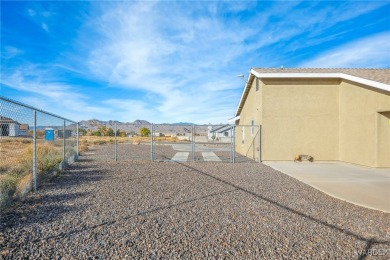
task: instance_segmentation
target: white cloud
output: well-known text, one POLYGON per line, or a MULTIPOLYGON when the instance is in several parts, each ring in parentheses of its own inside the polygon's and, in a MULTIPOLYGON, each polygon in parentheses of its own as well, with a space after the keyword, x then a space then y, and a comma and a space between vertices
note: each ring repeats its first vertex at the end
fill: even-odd
MULTIPOLYGON (((168 2, 147 1, 103 2, 91 2, 90 16, 75 34, 79 36, 71 51, 61 53, 57 60, 41 66, 21 66, 5 72, 2 81, 16 89, 34 94, 31 103, 42 98, 42 105, 49 109, 56 107, 57 111, 75 116, 77 120, 95 117, 104 120, 113 119, 128 121, 140 118, 155 122, 168 122, 189 121, 197 123, 220 123, 233 116, 243 88, 243 82, 234 75, 244 73, 254 66, 271 66, 286 57, 289 51, 297 51, 351 33, 345 28, 324 33, 327 29, 381 7, 385 3, 337 3, 337 8, 323 2, 285 2, 281 3, 241 1, 231 2, 168 2), (97 87, 97 91, 109 91, 107 100, 95 99, 95 93, 88 93, 78 86, 71 86, 66 82, 72 82, 64 74, 100 83, 107 83, 105 90, 97 87), (250 15, 243 17, 241 11, 250 10, 250 15), (120 88, 124 94, 114 94, 120 88), (227 14, 233 18, 226 19, 227 14)), ((327 67, 332 66, 367 66, 368 57, 379 65, 390 59, 383 49, 389 37, 383 35, 357 41, 325 52, 302 65, 327 67), (356 51, 364 55, 356 55, 356 51)), ((48 32, 55 16, 48 12, 29 9, 28 13, 39 27, 48 32)), ((15 50, 7 50, 9 56, 20 54, 15 50)))
POLYGON ((47 24, 45 23, 41 23, 41 27, 44 31, 49 32, 49 29, 47 24))
MULTIPOLYGON (((380 7, 380 4, 368 5, 353 9, 347 4, 343 5, 340 10, 329 8, 318 10, 317 3, 306 3, 304 7, 292 12, 299 3, 293 2, 272 6, 268 9, 258 8, 258 14, 244 21, 223 19, 222 13, 225 7, 220 3, 194 3, 192 7, 171 2, 126 2, 113 5, 102 5, 103 14, 99 17, 92 17, 87 28, 96 30, 99 36, 98 44, 91 44, 88 65, 91 74, 102 80, 108 80, 111 86, 139 90, 159 96, 158 102, 145 101, 156 108, 150 109, 141 106, 139 109, 153 115, 157 110, 160 114, 150 120, 188 121, 188 114, 198 121, 206 120, 220 120, 222 113, 226 119, 234 114, 242 86, 241 81, 234 78, 234 72, 230 75, 232 68, 245 64, 244 58, 251 67, 263 61, 254 59, 261 48, 289 40, 309 32, 308 40, 339 22, 354 18, 380 7), (314 10, 317 10, 316 15, 310 15, 314 10), (223 103, 217 103, 222 99, 223 103)), ((240 3, 232 6, 231 10, 239 11, 251 8, 252 3, 240 3)), ((123 100, 132 100, 130 95, 123 100)))
MULTIPOLYGON (((252 29, 244 29, 237 25, 225 25, 222 20, 215 17, 218 13, 217 5, 209 8, 210 15, 195 17, 183 9, 175 9, 165 10, 169 5, 159 5, 155 3, 125 3, 108 10, 98 20, 92 19, 90 26, 97 29, 101 37, 99 43, 90 52, 88 63, 91 73, 101 80, 109 79, 110 85, 130 89, 142 90, 159 96, 158 102, 152 104, 159 113, 164 115, 163 119, 155 114, 153 120, 177 121, 181 118, 188 121, 188 116, 195 113, 199 114, 197 120, 212 120, 216 114, 219 121, 221 112, 215 109, 214 104, 218 99, 225 98, 220 92, 225 90, 241 88, 241 82, 235 79, 234 74, 224 80, 225 75, 217 73, 228 66, 248 52, 242 44, 243 40, 257 32, 252 29), (165 12, 170 11, 170 16, 165 12)), ((235 104, 231 105, 232 100, 227 100, 223 112, 226 120, 233 113, 235 104)), ((124 97, 125 101, 132 97, 124 97)))
POLYGON ((126 99, 109 99, 102 102, 109 106, 113 112, 111 120, 120 120, 124 122, 131 122, 137 119, 147 120, 152 121, 156 116, 158 112, 149 104, 138 100, 126 99))
POLYGON ((21 98, 21 101, 55 114, 66 117, 72 120, 81 120, 86 118, 91 118, 97 114, 104 116, 112 115, 112 111, 101 106, 93 106, 89 101, 87 96, 78 92, 76 88, 78 86, 71 86, 58 81, 54 78, 50 76, 52 74, 50 70, 41 68, 36 65, 26 65, 13 70, 12 72, 6 70, 1 73, 1 83, 9 87, 22 92, 29 93, 29 96, 21 98))
POLYGON ((4 46, 1 54, 1 58, 4 59, 11 59, 24 53, 24 51, 15 47, 11 46, 4 46))
POLYGON ((299 67, 355 67, 378 68, 388 66, 390 58, 390 49, 389 45, 390 39, 390 31, 388 32, 367 37, 351 42, 330 50, 328 50, 316 57, 299 65, 299 67))
POLYGON ((28 9, 28 12, 29 16, 33 17, 34 15, 35 17, 36 13, 33 9, 28 9))

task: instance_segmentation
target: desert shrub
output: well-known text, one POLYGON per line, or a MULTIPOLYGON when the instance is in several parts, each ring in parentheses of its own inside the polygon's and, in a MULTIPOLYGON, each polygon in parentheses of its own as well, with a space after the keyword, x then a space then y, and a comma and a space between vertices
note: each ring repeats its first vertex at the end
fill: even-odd
POLYGON ((91 133, 93 134, 91 135, 96 136, 101 136, 102 135, 100 131, 96 131, 91 133))
MULTIPOLYGON (((31 182, 29 178, 23 178, 32 172, 33 147, 29 145, 20 153, 14 163, 13 167, 7 168, 5 173, 0 175, 0 205, 2 205, 17 193, 21 191, 26 190, 24 186, 31 185, 31 182)), ((42 176, 49 172, 59 169, 57 168, 62 159, 62 150, 55 147, 55 145, 46 143, 36 145, 37 151, 36 155, 37 161, 37 171, 38 175, 42 176)), ((74 148, 70 147, 68 148, 72 149, 74 148)))
POLYGON ((80 154, 82 152, 88 151, 88 144, 87 140, 83 140, 79 142, 79 150, 80 154))
POLYGON ((142 127, 139 131, 141 135, 142 136, 146 136, 146 137, 150 135, 151 133, 150 129, 145 127, 142 127))
POLYGON ((21 142, 23 144, 28 144, 32 143, 32 140, 30 139, 22 139, 21 142))
MULTIPOLYGON (((37 171, 40 172, 47 172, 56 168, 61 161, 62 160, 61 151, 50 144, 45 143, 43 144, 37 144, 36 150, 37 166, 37 171)), ((22 160, 21 161, 22 165, 23 163, 27 165, 28 165, 28 169, 31 169, 32 165, 33 152, 33 148, 32 147, 28 147, 25 152, 22 160)))
POLYGON ((17 183, 20 177, 18 173, 16 172, 11 172, 6 175, 2 176, 0 183, 0 193, 2 198, 3 196, 7 198, 13 195, 16 189, 17 183))
POLYGON ((95 145, 100 145, 107 144, 107 141, 105 140, 94 140, 93 143, 95 145))

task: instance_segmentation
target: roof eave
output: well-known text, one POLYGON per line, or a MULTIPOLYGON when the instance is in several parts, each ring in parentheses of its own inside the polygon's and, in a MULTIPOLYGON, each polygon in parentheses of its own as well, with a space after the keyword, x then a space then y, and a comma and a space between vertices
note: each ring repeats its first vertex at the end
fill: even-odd
POLYGON ((251 69, 248 76, 248 80, 246 82, 243 93, 242 93, 235 115, 235 117, 239 116, 240 111, 242 108, 243 103, 246 98, 247 93, 248 93, 250 88, 250 84, 251 84, 254 77, 254 74, 252 72, 255 70, 251 69))
POLYGON ((262 78, 338 78, 358 83, 365 85, 382 90, 390 92, 390 85, 383 83, 347 74, 343 73, 260 73, 251 68, 251 70, 246 85, 243 92, 238 106, 236 112, 236 117, 239 116, 249 90, 249 83, 253 77, 262 78))

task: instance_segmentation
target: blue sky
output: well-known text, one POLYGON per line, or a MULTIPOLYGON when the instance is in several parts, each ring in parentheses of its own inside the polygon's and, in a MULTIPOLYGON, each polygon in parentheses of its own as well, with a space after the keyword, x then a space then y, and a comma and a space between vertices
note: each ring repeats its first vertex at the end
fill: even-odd
POLYGON ((1 95, 17 100, 74 120, 92 119, 130 121, 141 118, 155 123, 172 122, 221 123, 234 116, 245 82, 236 74, 246 74, 253 67, 351 67, 390 68, 390 1, 178 1, 146 1, 140 2, 88 1, 1 1, 1 95))

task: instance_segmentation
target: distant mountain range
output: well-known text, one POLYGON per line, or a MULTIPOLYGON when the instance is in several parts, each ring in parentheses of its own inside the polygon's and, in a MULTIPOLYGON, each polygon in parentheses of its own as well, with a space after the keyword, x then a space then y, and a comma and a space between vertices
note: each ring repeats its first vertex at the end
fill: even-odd
POLYGON ((124 124, 141 125, 151 125, 151 123, 145 120, 136 120, 133 122, 122 122, 114 120, 104 121, 103 121, 96 119, 91 119, 89 120, 84 120, 79 122, 80 125, 84 125, 85 127, 92 126, 104 126, 102 125, 110 126, 114 126, 115 124, 120 125, 124 124))
MULTIPOLYGON (((151 128, 151 123, 145 120, 136 120, 133 122, 123 122, 110 120, 108 121, 103 121, 95 119, 87 120, 80 121, 80 127, 86 130, 96 131, 99 127, 104 126, 109 127, 114 129, 116 124, 117 129, 128 132, 139 132, 140 128, 144 127, 151 128)), ((194 125, 196 129, 194 130, 197 132, 207 132, 208 126, 198 126, 192 123, 180 122, 179 123, 167 124, 158 124, 154 125, 155 132, 167 134, 176 134, 180 133, 182 134, 191 132, 192 125, 194 125)))

